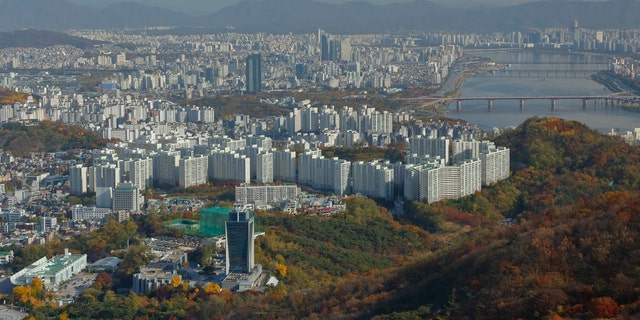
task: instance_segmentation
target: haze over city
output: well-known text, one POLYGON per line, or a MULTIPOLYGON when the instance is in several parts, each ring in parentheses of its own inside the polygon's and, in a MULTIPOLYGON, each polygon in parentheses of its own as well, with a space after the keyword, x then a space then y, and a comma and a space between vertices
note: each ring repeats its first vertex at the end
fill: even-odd
MULTIPOLYGON (((242 2, 242 0, 218 0, 214 1, 206 0, 186 0, 182 1, 164 0, 137 0, 136 2, 150 6, 155 6, 193 15, 199 15, 213 13, 225 7, 242 2)), ((449 7, 467 7, 490 6, 507 6, 531 2, 536 2, 536 0, 431 0, 430 2, 449 7)), ((69 0, 74 3, 99 7, 104 7, 111 4, 122 2, 121 0, 105 0, 101 1, 87 0, 69 0)), ((405 3, 415 1, 413 0, 368 0, 364 2, 367 2, 380 5, 396 3, 405 3)), ((352 2, 356 0, 321 0, 317 2, 336 3, 352 2)), ((605 1, 603 0, 590 0, 593 1, 605 1)))

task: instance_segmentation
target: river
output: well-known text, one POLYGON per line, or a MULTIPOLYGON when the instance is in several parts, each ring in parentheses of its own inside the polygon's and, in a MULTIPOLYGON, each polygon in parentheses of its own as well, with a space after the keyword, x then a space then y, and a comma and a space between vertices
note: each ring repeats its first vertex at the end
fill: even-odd
MULTIPOLYGON (((500 128, 518 125, 528 118, 535 116, 543 117, 550 116, 582 122, 592 128, 604 132, 609 132, 613 129, 622 133, 640 126, 640 112, 633 112, 607 106, 590 100, 584 110, 581 100, 558 100, 553 111, 551 108, 551 102, 546 100, 526 100, 524 110, 521 110, 519 100, 493 101, 492 111, 489 111, 487 101, 464 101, 461 106, 461 110, 457 112, 455 104, 449 104, 447 117, 463 119, 486 130, 491 130, 495 127, 500 128)), ((584 77, 572 78, 537 77, 527 78, 487 76, 475 76, 467 79, 461 86, 461 97, 496 97, 519 96, 525 97, 546 96, 597 96, 612 93, 601 84, 584 77)), ((572 63, 593 62, 602 58, 553 53, 498 52, 479 54, 501 64, 551 63, 559 69, 570 69, 572 63)))

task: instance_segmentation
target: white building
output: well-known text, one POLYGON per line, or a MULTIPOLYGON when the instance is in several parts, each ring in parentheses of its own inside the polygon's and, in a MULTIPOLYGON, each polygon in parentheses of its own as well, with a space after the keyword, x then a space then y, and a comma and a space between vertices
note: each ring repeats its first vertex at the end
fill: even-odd
POLYGON ((47 289, 56 290, 62 282, 68 280, 83 270, 87 264, 87 254, 70 254, 65 248, 65 254, 56 256, 49 260, 45 256, 11 276, 10 281, 15 286, 23 285, 25 286, 30 284, 34 278, 40 278, 47 289))
POLYGON ((482 185, 489 185, 494 182, 506 179, 510 176, 510 150, 505 147, 497 147, 499 148, 492 149, 485 152, 481 153, 480 158, 482 162, 482 185))
POLYGON ((229 180, 238 181, 242 183, 250 183, 250 159, 247 157, 231 151, 227 149, 224 150, 213 150, 209 157, 209 166, 208 175, 210 180, 229 180))
POLYGON ((446 166, 436 163, 417 165, 406 165, 404 177, 404 195, 405 199, 423 201, 430 203, 446 199, 457 199, 474 193, 481 190, 482 180, 482 168, 480 160, 467 160, 452 166, 446 166))
POLYGON ((255 155, 256 163, 256 182, 263 184, 273 183, 274 179, 274 168, 273 153, 269 152, 263 152, 255 155))
POLYGON ((364 162, 361 161, 352 163, 352 193, 359 193, 365 196, 390 200, 394 198, 394 170, 390 163, 380 161, 364 162))
POLYGON ((409 137, 409 149, 412 154, 416 154, 420 156, 428 155, 432 157, 440 157, 444 159, 446 163, 449 163, 449 144, 450 140, 443 137, 436 139, 432 139, 420 136, 409 137))
POLYGON ((274 152, 273 169, 273 177, 275 180, 279 180, 287 182, 296 182, 296 154, 294 151, 286 150, 279 150, 274 152))
POLYGON ((407 200, 426 201, 428 203, 432 203, 441 200, 439 194, 439 170, 442 165, 436 164, 422 164, 420 165, 406 165, 404 169, 404 198, 407 200))
POLYGON ((87 192, 87 178, 88 172, 87 168, 82 165, 83 164, 79 164, 69 168, 70 193, 73 195, 79 195, 83 194, 87 192))
POLYGON ((208 166, 209 158, 206 156, 201 156, 197 157, 191 157, 180 160, 178 169, 179 183, 180 188, 187 188, 193 186, 201 185, 207 183, 208 171, 208 166))
POLYGON ((72 221, 79 221, 83 220, 90 221, 104 221, 112 212, 110 208, 84 207, 86 206, 77 205, 71 208, 72 217, 72 221))
POLYGON ((124 161, 120 162, 121 171, 126 180, 130 181, 137 187, 141 190, 145 190, 153 186, 154 171, 153 170, 153 159, 149 158, 144 158, 142 159, 136 159, 124 161))
POLYGON ((255 204, 256 206, 279 203, 288 200, 294 200, 300 193, 300 189, 295 185, 262 186, 241 185, 235 188, 235 202, 241 204, 255 204))
POLYGON ((451 166, 445 166, 440 168, 439 173, 439 200, 448 199, 455 199, 469 195, 481 190, 481 162, 478 160, 465 160, 467 161, 451 166))
POLYGON ((120 169, 117 164, 98 164, 88 169, 89 175, 89 189, 94 192, 100 187, 106 187, 115 188, 120 182, 120 169))
POLYGON ((314 165, 317 163, 313 160, 319 159, 322 155, 320 150, 310 150, 298 155, 298 184, 309 185, 309 186, 313 184, 313 174, 315 170, 314 165))
POLYGON ((166 151, 156 154, 153 158, 153 177, 154 183, 159 185, 163 185, 178 186, 178 170, 180 158, 180 153, 177 151, 166 151))

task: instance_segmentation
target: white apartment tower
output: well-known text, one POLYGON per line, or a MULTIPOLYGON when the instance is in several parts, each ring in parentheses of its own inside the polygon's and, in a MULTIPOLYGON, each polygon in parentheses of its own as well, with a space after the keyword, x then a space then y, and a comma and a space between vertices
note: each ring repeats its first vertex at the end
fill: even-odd
POLYGON ((178 172, 179 162, 181 157, 180 152, 176 151, 164 151, 157 154, 153 157, 153 173, 154 171, 153 179, 155 184, 159 185, 163 185, 178 186, 178 172))
POLYGON ((373 197, 388 200, 393 199, 394 193, 394 170, 390 163, 378 161, 366 162, 359 161, 352 164, 352 175, 353 179, 352 188, 352 193, 359 193, 369 197, 373 197))
POLYGON ((144 158, 142 159, 137 159, 131 160, 121 161, 119 165, 122 171, 122 175, 126 180, 130 181, 137 187, 141 190, 145 190, 153 186, 154 171, 153 170, 153 159, 149 158, 144 158))
POLYGON ((314 160, 321 157, 321 150, 308 150, 298 156, 298 183, 309 186, 313 184, 313 173, 317 170, 313 167, 316 164, 314 160))
POLYGON ((436 164, 423 164, 421 165, 406 165, 404 169, 404 198, 407 200, 426 201, 428 203, 432 203, 441 200, 439 194, 439 181, 440 173, 439 173, 441 166, 436 164))
POLYGON ((273 203, 278 203, 287 200, 295 200, 301 190, 295 185, 262 186, 241 185, 235 188, 235 202, 239 204, 254 204, 257 206, 273 203))
POLYGON ((492 149, 485 152, 481 153, 480 157, 482 164, 482 185, 489 185, 494 182, 506 179, 509 177, 510 171, 510 149, 503 147, 497 147, 499 148, 492 149))
POLYGON ((194 186, 205 184, 207 182, 208 174, 208 162, 209 158, 206 156, 200 156, 196 157, 190 157, 179 160, 178 174, 179 178, 178 184, 180 188, 187 188, 194 186))
POLYGON ((409 149, 412 154, 417 154, 418 156, 429 155, 432 157, 436 157, 438 156, 444 159, 446 163, 449 163, 449 144, 450 140, 443 137, 436 139, 430 139, 425 137, 419 136, 409 138, 409 149))
POLYGON ((273 183, 274 179, 274 157, 273 153, 269 152, 263 152, 255 155, 256 161, 256 182, 263 184, 273 183))
POLYGON ((273 169, 273 176, 275 180, 279 180, 289 182, 296 182, 296 154, 294 151, 286 150, 279 150, 274 152, 273 169))
POLYGON ((88 182, 88 189, 94 192, 100 187, 106 187, 115 188, 120 181, 121 174, 120 173, 120 169, 117 164, 101 164, 89 168, 88 171, 89 175, 88 182))
POLYGON ((73 195, 79 195, 83 194, 87 192, 87 177, 88 169, 81 164, 71 167, 69 171, 70 187, 70 193, 73 195))
POLYGON ((250 158, 228 150, 213 150, 209 157, 209 167, 208 174, 210 180, 229 180, 238 181, 242 183, 250 183, 250 158))

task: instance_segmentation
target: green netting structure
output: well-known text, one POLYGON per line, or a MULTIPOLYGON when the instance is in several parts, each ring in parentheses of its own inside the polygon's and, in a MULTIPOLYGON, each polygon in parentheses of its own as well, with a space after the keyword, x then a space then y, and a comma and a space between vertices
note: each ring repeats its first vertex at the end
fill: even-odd
POLYGON ((212 237, 221 236, 225 234, 225 223, 229 217, 229 213, 230 209, 222 207, 209 207, 211 208, 206 208, 199 211, 200 221, 200 234, 205 237, 212 237))
POLYGON ((169 227, 173 229, 181 230, 184 234, 193 235, 198 235, 199 233, 200 226, 198 222, 196 221, 184 219, 180 219, 176 220, 173 220, 166 224, 169 227))

